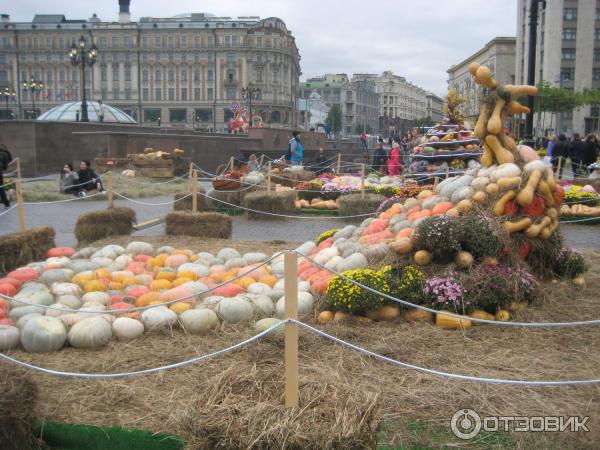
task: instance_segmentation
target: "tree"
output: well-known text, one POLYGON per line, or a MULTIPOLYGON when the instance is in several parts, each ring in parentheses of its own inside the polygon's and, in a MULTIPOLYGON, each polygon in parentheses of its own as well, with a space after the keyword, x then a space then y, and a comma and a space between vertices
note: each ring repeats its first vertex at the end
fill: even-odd
POLYGON ((342 113, 341 108, 339 104, 334 104, 329 111, 326 119, 326 123, 331 129, 335 133, 341 131, 342 125, 342 113))
POLYGON ((425 117, 417 119, 413 121, 413 126, 416 127, 430 127, 434 126, 434 124, 432 118, 428 116, 429 117, 425 117))
POLYGON ((367 125, 358 123, 355 127, 355 133, 358 134, 362 133, 364 131, 368 134, 372 134, 373 129, 372 129, 371 125, 365 124, 367 125))

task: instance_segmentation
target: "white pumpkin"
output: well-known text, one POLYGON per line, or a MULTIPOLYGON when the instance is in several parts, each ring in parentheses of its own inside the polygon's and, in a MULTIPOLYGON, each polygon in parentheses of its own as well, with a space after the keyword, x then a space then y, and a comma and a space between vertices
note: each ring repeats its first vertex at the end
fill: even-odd
POLYGON ((312 241, 307 241, 295 249, 295 251, 303 255, 309 255, 312 251, 316 249, 316 244, 312 241))
POLYGON ((21 289, 19 291, 20 294, 25 294, 29 292, 34 292, 41 291, 50 292, 50 288, 44 284, 39 282, 33 281, 26 283, 22 285, 21 289))
POLYGON ((55 304, 50 305, 50 308, 46 309, 45 315, 47 316, 54 317, 58 317, 63 314, 68 313, 73 311, 72 309, 64 305, 59 303, 55 303, 55 304))
MULTIPOLYGON (((298 315, 301 316, 307 314, 311 312, 314 301, 314 297, 310 293, 306 292, 298 292, 298 300, 297 304, 298 308, 298 315)), ((285 296, 282 296, 277 302, 276 306, 277 316, 283 319, 285 316, 285 296)))
POLYGON ((232 298, 225 298, 221 300, 215 310, 223 319, 226 322, 234 324, 243 321, 251 320, 254 315, 254 310, 251 304, 247 300, 234 297, 232 298))
POLYGON ((72 255, 72 259, 90 259, 92 255, 98 251, 99 249, 95 247, 86 247, 79 250, 72 255))
POLYGON ((113 334, 118 340, 125 341, 130 341, 138 338, 142 336, 144 332, 144 327, 143 323, 135 319, 130 318, 126 317, 118 317, 112 324, 112 328, 113 334))
POLYGON ((22 317, 28 314, 36 313, 41 315, 45 314, 45 309, 41 306, 21 306, 19 307, 15 307, 10 309, 8 316, 11 320, 18 321, 22 317))
POLYGON ((357 242, 351 241, 347 241, 340 245, 339 249, 340 255, 344 258, 346 258, 350 256, 355 253, 357 253, 361 246, 357 242))
POLYGON ((171 327, 177 322, 177 314, 164 306, 157 306, 143 311, 140 318, 146 330, 154 330, 171 327))
POLYGON ((114 261, 112 259, 104 257, 92 257, 91 262, 99 267, 101 267, 106 268, 114 265, 114 261))
POLYGON ((272 300, 268 296, 262 295, 253 295, 251 298, 251 302, 254 309, 255 314, 259 317, 269 317, 273 315, 275 311, 275 306, 272 300))
POLYGON ((133 262, 133 258, 128 254, 124 254, 117 257, 114 262, 116 267, 120 270, 122 270, 126 267, 131 263, 133 262))
POLYGON ((431 209, 436 205, 444 200, 441 196, 437 195, 432 195, 422 200, 422 205, 423 209, 431 209))
POLYGON ((203 264, 209 267, 217 264, 221 264, 222 262, 223 261, 218 261, 218 259, 212 254, 208 252, 201 252, 199 253, 198 254, 198 259, 194 262, 196 263, 203 264))
POLYGON ((118 256, 124 253, 125 253, 125 248, 119 245, 114 244, 110 244, 102 248, 101 250, 114 253, 118 256))
POLYGON ((39 279, 47 285, 51 287, 53 283, 58 283, 69 282, 74 275, 74 271, 67 269, 49 269, 41 274, 39 279))
POLYGON ((271 264, 270 268, 271 274, 275 275, 276 276, 283 276, 283 275, 285 271, 285 264, 282 262, 276 262, 271 264))
POLYGON ((344 262, 344 258, 341 256, 335 256, 329 260, 325 265, 325 268, 330 270, 337 271, 338 269, 339 264, 344 262))
POLYGON ((318 264, 325 264, 332 258, 339 255, 339 253, 338 249, 334 247, 329 247, 331 248, 326 248, 322 250, 318 253, 314 259, 318 264))
MULTIPOLYGON (((365 246, 363 252, 367 259, 376 260, 382 259, 387 256, 391 249, 385 244, 374 244, 376 245, 365 246)), ((414 221, 413 224, 414 226, 414 221)))
POLYGON ((56 351, 64 346, 67 336, 67 331, 65 326, 62 321, 53 317, 42 316, 33 318, 26 323, 21 330, 20 338, 23 348, 29 352, 47 352, 56 351))
POLYGON ((275 302, 285 294, 285 291, 282 289, 274 288, 267 294, 266 295, 274 302, 275 302))
MULTIPOLYGON (((46 260, 47 265, 48 264, 52 264, 54 266, 59 266, 62 268, 69 268, 67 267, 71 265, 71 259, 68 257, 51 257, 46 260)), ((49 270, 53 270, 55 269, 51 269, 49 270)))
POLYGON ((8 325, 0 325, 0 351, 4 351, 12 349, 17 347, 19 343, 20 335, 19 329, 16 327, 8 325))
POLYGON ((210 272, 207 266, 203 264, 193 263, 185 263, 178 267, 177 271, 178 275, 181 271, 192 272, 199 278, 208 276, 210 272))
POLYGON ((110 295, 105 292, 95 291, 93 292, 89 292, 83 295, 81 299, 84 304, 89 303, 96 303, 106 307, 110 302, 110 295))
POLYGON ((363 269, 368 267, 368 262, 366 257, 361 253, 353 253, 342 261, 337 267, 337 271, 341 273, 349 270, 363 269))
POLYGON ((186 282, 182 286, 191 290, 197 296, 198 300, 207 296, 210 296, 211 292, 208 287, 204 284, 200 282, 196 281, 186 282))
POLYGON ((129 243, 125 249, 125 252, 133 256, 136 256, 141 254, 153 256, 154 254, 154 249, 153 245, 145 242, 134 241, 134 242, 129 243))
POLYGON ((215 328, 219 325, 219 320, 217 314, 213 311, 209 309, 194 309, 185 311, 180 316, 180 321, 184 330, 189 333, 194 334, 203 333, 215 328))
POLYGON ((89 301, 84 303, 83 303, 82 307, 78 310, 79 312, 94 311, 103 311, 107 310, 107 306, 103 304, 93 301, 89 301))
MULTIPOLYGON (((272 327, 283 323, 282 319, 275 318, 269 317, 271 318, 264 318, 260 320, 255 323, 255 330, 258 332, 262 332, 272 327)), ((280 336, 284 334, 284 325, 276 328, 270 335, 278 335, 280 336)))
POLYGON ((223 248, 217 253, 216 257, 221 259, 226 262, 227 261, 234 258, 241 258, 241 254, 236 250, 232 248, 223 248))
POLYGON ((133 272, 129 271, 121 270, 117 270, 119 271, 114 271, 112 274, 113 279, 116 277, 126 277, 130 278, 131 277, 135 277, 135 275, 133 272))
POLYGON ((472 198, 475 192, 473 188, 470 186, 464 186, 459 188, 454 191, 451 197, 451 201, 456 204, 462 200, 468 199, 472 198))
POLYGON ((76 309, 80 307, 82 303, 80 299, 76 296, 70 295, 63 295, 61 296, 57 296, 56 301, 56 303, 58 303, 66 306, 72 309, 76 309))
POLYGON ((336 242, 340 239, 346 239, 350 238, 356 229, 356 226, 352 225, 348 225, 340 230, 334 234, 333 238, 334 242, 336 242))
MULTIPOLYGON (((418 206, 418 200, 415 198, 410 198, 406 199, 403 205, 403 212, 407 212, 410 209, 416 206, 418 206)), ((440 186, 443 182, 437 187, 436 192, 439 192, 440 186)), ((448 179, 447 181, 451 180, 452 179, 448 179)))
MULTIPOLYGON (((35 305, 45 305, 47 306, 54 303, 54 298, 52 294, 46 291, 39 291, 19 292, 13 299, 35 305)), ((25 303, 21 303, 14 301, 13 303, 15 307, 25 306, 25 303)))
POLYGON ((119 254, 112 250, 102 249, 92 255, 91 260, 91 261, 95 261, 100 259, 109 260, 112 262, 116 259, 119 254))
POLYGON ((241 258, 230 258, 230 259, 226 261, 225 266, 227 270, 234 268, 240 267, 244 267, 246 265, 243 259, 241 258))
POLYGON ((258 252, 250 252, 245 254, 244 254, 242 259, 243 259, 245 265, 249 265, 261 263, 267 260, 269 258, 266 254, 258 252))
POLYGON ((80 348, 93 349, 102 347, 106 345, 110 342, 112 335, 111 325, 105 320, 99 317, 85 318, 72 326, 68 333, 68 341, 70 345, 76 348, 80 348))
POLYGON ((89 261, 74 261, 70 267, 74 274, 83 274, 89 272, 89 274, 100 267, 96 264, 89 261))
POLYGON ((61 283, 57 283, 53 284, 51 289, 53 294, 57 296, 68 295, 79 296, 82 294, 82 290, 80 286, 76 284, 68 282, 63 282, 61 283))
POLYGON ((18 329, 22 329, 25 324, 30 320, 36 317, 40 317, 44 314, 38 313, 30 313, 22 316, 16 321, 16 326, 18 329))
POLYGON ((271 287, 263 283, 257 282, 252 284, 247 288, 247 293, 257 295, 268 295, 268 294, 272 289, 271 287))
POLYGON ((176 250, 174 247, 170 246, 161 246, 156 250, 156 254, 160 254, 164 253, 166 254, 170 254, 176 250))
POLYGON ((226 297, 218 296, 210 296, 206 298, 200 303, 195 306, 195 309, 208 309, 215 310, 220 302, 220 301, 224 299, 226 297))
POLYGON ((508 178, 517 177, 521 175, 521 170, 516 164, 510 163, 506 163, 500 165, 491 172, 489 178, 494 182, 498 181, 501 178, 508 178))
POLYGON ((488 184, 490 183, 490 179, 487 177, 477 177, 471 182, 471 186, 474 190, 475 191, 483 191, 488 184))

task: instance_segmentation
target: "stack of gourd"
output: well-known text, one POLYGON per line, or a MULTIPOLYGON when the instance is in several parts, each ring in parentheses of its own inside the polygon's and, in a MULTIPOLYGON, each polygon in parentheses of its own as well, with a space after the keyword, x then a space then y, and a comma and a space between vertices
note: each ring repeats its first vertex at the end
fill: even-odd
MULTIPOLYGON (((144 333, 180 326, 188 333, 210 332, 222 323, 236 323, 255 319, 257 329, 262 330, 276 323, 283 318, 285 304, 282 255, 265 265, 260 265, 269 258, 264 253, 250 252, 242 255, 233 248, 224 248, 216 254, 164 247, 156 249, 148 243, 132 242, 125 248, 118 245, 109 245, 102 248, 84 248, 77 251, 71 248, 55 248, 50 250, 45 261, 33 263, 13 271, 0 281, 0 316, 0 351, 20 346, 27 351, 36 352, 56 351, 67 344, 79 348, 96 348, 106 345, 111 339, 128 340, 141 338, 144 333)), ((298 308, 301 315, 311 312, 313 301, 309 283, 301 282, 298 287, 298 308)))

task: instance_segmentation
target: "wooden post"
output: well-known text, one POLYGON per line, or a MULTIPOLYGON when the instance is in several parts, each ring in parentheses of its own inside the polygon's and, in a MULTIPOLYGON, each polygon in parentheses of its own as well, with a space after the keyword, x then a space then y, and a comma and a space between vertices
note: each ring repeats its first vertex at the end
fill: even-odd
POLYGON ((337 163, 337 167, 336 172, 339 176, 340 173, 341 161, 341 153, 338 153, 337 163))
MULTIPOLYGON (((285 366, 285 407, 290 408, 297 407, 299 402, 298 361, 298 325, 294 323, 286 323, 285 326, 284 362, 285 366)), ((285 301, 285 319, 298 319, 297 299, 298 295, 297 264, 297 255, 293 252, 287 252, 284 256, 285 301)))
POLYGON ((264 152, 261 156, 259 164, 259 171, 260 171, 263 165, 264 161, 264 156, 265 158, 264 152))
POLYGON ((364 187, 365 181, 365 163, 361 164, 361 195, 364 199, 365 193, 365 185, 364 187))
POLYGON ((563 157, 561 156, 559 156, 559 160, 557 168, 557 171, 555 175, 558 180, 560 180, 562 177, 562 170, 563 157))
POLYGON ((439 183, 439 177, 436 176, 434 180, 434 190, 436 189, 439 183))
POLYGON ((188 180, 188 190, 192 190, 191 189, 192 176, 194 168, 194 163, 192 162, 190 162, 188 180))
POLYGON ((21 170, 20 157, 16 158, 17 170, 17 178, 15 183, 16 189, 17 202, 18 210, 19 222, 19 226, 20 232, 25 232, 26 230, 25 214, 22 188, 21 177, 21 170))
POLYGON ((198 174, 197 170, 193 170, 192 175, 192 187, 191 191, 192 197, 192 213, 197 213, 198 211, 197 205, 198 183, 198 174))
POLYGON ((270 193, 271 189, 271 168, 272 164, 270 160, 268 164, 267 184, 267 192, 270 193))
POLYGON ((107 192, 108 208, 113 208, 114 206, 114 196, 113 198, 114 184, 113 173, 114 172, 110 171, 107 174, 107 185, 108 189, 107 192))
POLYGON ((446 174, 445 178, 448 179, 449 177, 449 165, 446 169, 446 173, 445 176, 446 174))

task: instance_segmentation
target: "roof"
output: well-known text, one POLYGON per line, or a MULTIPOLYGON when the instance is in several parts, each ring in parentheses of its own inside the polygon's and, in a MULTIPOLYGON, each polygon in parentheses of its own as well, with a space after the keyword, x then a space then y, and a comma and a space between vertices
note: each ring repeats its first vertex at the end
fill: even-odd
MULTIPOLYGON (((81 106, 81 102, 68 102, 54 107, 44 113, 37 118, 38 121, 50 121, 75 122, 80 112, 81 106)), ((118 108, 105 104, 104 123, 119 123, 134 124, 138 123, 134 119, 118 108)), ((100 111, 100 106, 98 102, 92 101, 87 101, 89 122, 99 122, 98 112, 100 111)))
POLYGON ((449 73, 456 68, 464 65, 471 60, 476 58, 496 44, 503 43, 507 43, 516 45, 516 37, 496 37, 491 40, 482 48, 459 63, 451 66, 446 72, 449 73))
POLYGON ((66 19, 65 15, 60 15, 40 14, 36 14, 33 19, 33 23, 65 23, 66 19))

